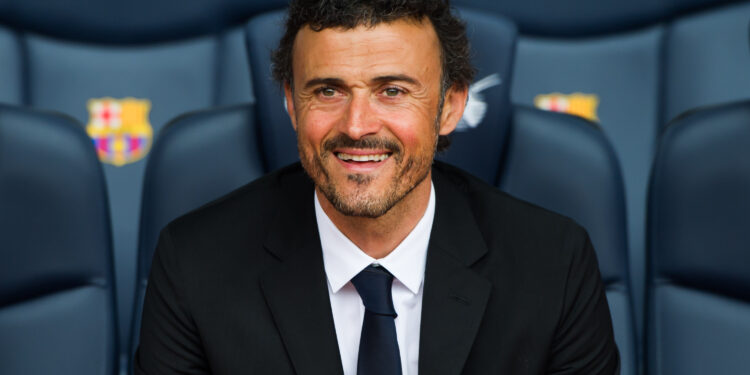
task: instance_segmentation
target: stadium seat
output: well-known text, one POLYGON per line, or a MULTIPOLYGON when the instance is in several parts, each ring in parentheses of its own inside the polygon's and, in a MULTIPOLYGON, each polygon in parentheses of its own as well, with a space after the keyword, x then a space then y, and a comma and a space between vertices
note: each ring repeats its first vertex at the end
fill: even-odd
POLYGON ((517 106, 513 115, 500 184, 501 189, 513 195, 551 210, 571 217, 587 229, 597 252, 600 270, 605 287, 615 334, 621 358, 621 375, 633 375, 638 373, 638 357, 635 323, 629 275, 624 187, 619 165, 613 149, 602 131, 596 124, 577 117, 525 107, 517 106))
MULTIPOLYGON (((547 110, 570 113, 598 122, 613 145, 622 167, 627 203, 630 264, 633 271, 633 293, 636 306, 642 306, 644 268, 646 188, 658 130, 661 45, 664 34, 663 26, 653 26, 647 28, 606 35, 593 35, 587 38, 555 38, 532 36, 523 37, 519 42, 512 95, 513 101, 547 110)), ((643 307, 635 307, 640 314, 643 307)))
POLYGON ((750 2, 734 0, 701 0, 604 2, 591 0, 552 2, 544 0, 533 0, 520 2, 484 0, 455 0, 456 4, 482 11, 505 15, 518 24, 520 33, 511 94, 513 102, 551 111, 570 113, 598 122, 612 143, 622 166, 626 196, 630 264, 637 322, 643 321, 645 280, 645 212, 649 172, 661 128, 672 118, 691 108, 733 100, 750 98, 750 84, 747 19, 750 15, 750 2))
POLYGON ((470 85, 469 96, 463 116, 451 138, 451 148, 437 156, 440 159, 460 167, 493 185, 497 183, 500 172, 504 146, 507 142, 509 121, 513 114, 513 107, 510 103, 510 86, 513 69, 513 59, 517 33, 515 25, 505 19, 470 11, 461 11, 460 16, 467 21, 467 35, 471 43, 472 63, 476 70, 475 82, 470 85))
POLYGON ((80 125, 68 117, 0 104, 0 237, 3 241, 0 250, 0 373, 6 375, 67 374, 93 375, 115 374, 117 370, 117 341, 111 240, 106 191, 101 167, 87 135, 80 125))
MULTIPOLYGON (((504 19, 464 9, 461 14, 467 22, 467 30, 473 49, 473 61, 478 70, 477 79, 471 86, 466 113, 453 137, 450 149, 438 157, 468 170, 484 180, 532 202, 573 217, 588 228, 598 255, 614 322, 616 339, 622 355, 622 374, 636 374, 637 356, 633 310, 630 293, 624 199, 621 172, 612 147, 598 127, 590 122, 571 116, 551 113, 509 103, 516 34, 515 27, 504 19)), ((257 122, 261 131, 269 168, 274 169, 297 159, 296 143, 292 127, 283 107, 283 98, 277 84, 271 78, 268 54, 276 45, 281 35, 282 13, 277 12, 255 17, 247 26, 248 38, 258 115, 257 122)))
POLYGON ((689 110, 705 106, 750 99, 750 44, 748 38, 749 32, 750 2, 745 1, 740 3, 708 8, 702 11, 679 17, 668 25, 665 43, 664 95, 662 125, 689 110))
POLYGON ((253 98, 242 24, 255 12, 286 4, 284 0, 248 1, 229 0, 213 1, 188 0, 178 3, 163 0, 103 1, 96 2, 79 0, 57 3, 40 0, 0 1, 0 102, 63 112, 83 123, 95 143, 104 167, 111 208, 121 340, 121 349, 127 349, 135 291, 139 214, 145 163, 154 140, 168 121, 180 114, 193 110, 252 102, 253 98))
POLYGON ((0 87, 0 103, 11 104, 19 104, 23 102, 23 63, 19 55, 20 42, 13 31, 0 25, 0 82, 4 82, 0 87))
POLYGON ((655 159, 649 199, 649 286, 647 324, 647 375, 746 374, 750 368, 750 250, 750 146, 750 102, 744 101, 696 111, 682 116, 666 127, 655 159))
POLYGON ((134 351, 138 343, 141 311, 152 258, 160 231, 170 221, 263 175, 264 171, 258 144, 252 105, 240 105, 195 112, 183 115, 168 124, 155 144, 147 165, 141 214, 140 239, 138 269, 138 283, 134 317, 131 350, 134 351))
POLYGON ((284 11, 276 11, 257 16, 246 25, 245 30, 249 57, 257 108, 256 121, 260 131, 260 139, 262 143, 266 170, 272 171, 299 160, 297 149, 296 136, 287 113, 282 88, 273 80, 270 61, 271 53, 278 45, 284 20, 284 11))

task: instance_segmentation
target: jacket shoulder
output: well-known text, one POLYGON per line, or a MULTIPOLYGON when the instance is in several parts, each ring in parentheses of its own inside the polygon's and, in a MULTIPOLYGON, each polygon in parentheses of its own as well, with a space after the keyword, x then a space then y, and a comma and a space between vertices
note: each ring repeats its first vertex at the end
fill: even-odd
POLYGON ((489 248, 501 247, 506 250, 522 252, 524 256, 551 256, 550 252, 559 253, 562 249, 581 248, 588 237, 585 229, 569 217, 560 214, 526 201, 517 198, 456 167, 443 163, 435 163, 436 174, 441 179, 449 181, 468 201, 475 220, 489 248))
POLYGON ((174 236, 180 238, 190 238, 196 236, 216 238, 221 238, 226 236, 256 234, 261 231, 271 222, 270 218, 274 216, 278 210, 279 206, 284 204, 287 194, 303 194, 308 190, 312 196, 312 184, 299 163, 295 163, 253 181, 170 222, 165 228, 174 236))

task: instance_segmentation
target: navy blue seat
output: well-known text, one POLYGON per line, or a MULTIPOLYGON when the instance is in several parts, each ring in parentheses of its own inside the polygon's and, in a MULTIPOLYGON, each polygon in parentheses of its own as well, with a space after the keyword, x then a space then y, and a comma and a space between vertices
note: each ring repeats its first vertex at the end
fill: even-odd
POLYGON ((515 25, 504 19, 471 11, 461 11, 460 15, 467 23, 467 33, 472 49, 472 63, 476 70, 475 82, 470 85, 469 96, 463 117, 451 137, 451 146, 447 151, 437 155, 437 158, 458 166, 491 184, 496 184, 500 174, 505 145, 508 140, 508 125, 513 115, 514 108, 510 103, 510 86, 512 78, 514 53, 517 36, 517 31, 515 25))
POLYGON ((605 286, 616 339, 621 358, 621 375, 638 373, 639 359, 628 262, 627 231, 624 187, 619 165, 613 148, 600 128, 595 124, 581 118, 524 107, 516 107, 510 127, 510 132, 500 183, 502 189, 520 198, 571 217, 586 228, 596 249, 601 275, 605 286))
POLYGON ((514 26, 496 18, 465 10, 462 14, 467 22, 467 31, 472 44, 473 62, 477 70, 477 80, 471 85, 470 97, 464 117, 453 137, 451 148, 439 157, 471 172, 517 197, 571 217, 586 227, 595 246, 613 320, 616 339, 621 356, 621 374, 635 374, 638 367, 635 324, 629 274, 624 186, 619 164, 613 148, 600 128, 594 123, 576 117, 543 111, 511 103, 510 92, 513 71, 514 47, 517 36, 514 26))
POLYGON ((671 119, 685 111, 700 106, 750 98, 750 57, 747 38, 750 2, 730 0, 640 0, 623 2, 581 1, 526 1, 456 0, 456 4, 509 17, 518 24, 520 33, 514 71, 512 101, 546 110, 573 114, 598 122, 611 141, 622 166, 625 185, 628 225, 629 253, 637 321, 642 322, 644 312, 646 203, 649 172, 661 128, 671 119))
POLYGON ((0 105, 0 257, 0 373, 7 375, 61 374, 99 375, 116 373, 118 363, 111 239, 108 206, 103 174, 90 140, 80 125, 70 118, 48 113, 0 105))
POLYGON ((110 198, 122 349, 127 348, 135 292, 139 213, 145 166, 152 143, 168 121, 185 112, 213 107, 253 102, 246 47, 241 24, 255 12, 284 4, 283 0, 253 1, 222 0, 210 1, 189 0, 181 2, 137 0, 124 2, 110 1, 71 1, 61 4, 30 0, 26 1, 0 1, 0 102, 58 111, 68 114, 84 124, 95 143, 103 163, 110 198))
MULTIPOLYGON (((473 62, 478 70, 477 79, 470 87, 470 96, 464 117, 453 135, 450 149, 437 157, 461 167, 519 197, 572 217, 587 227, 596 248, 613 318, 616 338, 621 353, 623 374, 636 374, 637 356, 634 318, 629 283, 624 192, 620 168, 613 150, 603 133, 595 124, 578 118, 510 104, 510 94, 516 36, 515 26, 503 19, 465 10, 460 13, 467 22, 467 30, 473 49, 473 62)), ((250 55, 257 100, 258 119, 269 169, 275 169, 298 158, 293 128, 283 107, 283 98, 277 83, 271 79, 268 52, 274 49, 281 34, 282 12, 255 17, 247 26, 250 55)))
POLYGON ((141 313, 151 262, 160 231, 170 221, 263 175, 262 157, 258 145, 252 104, 235 106, 194 112, 183 115, 168 124, 155 144, 147 166, 141 214, 140 239, 138 262, 138 283, 133 326, 132 351, 137 347, 139 334, 141 313))
POLYGON ((677 119, 666 128, 655 160, 649 198, 649 247, 650 255, 649 284, 647 367, 649 375, 746 374, 750 368, 750 253, 750 118, 750 102, 745 101, 693 112, 677 119))
MULTIPOLYGON (((514 102, 548 110, 577 115, 599 123, 611 142, 621 163, 626 195, 629 251, 636 316, 641 316, 644 279, 644 246, 646 189, 660 114, 660 70, 661 43, 664 36, 664 27, 657 25, 621 30, 616 33, 598 34, 599 30, 578 36, 558 36, 552 33, 539 35, 524 35, 519 39, 512 97, 514 102)), ((600 17, 592 15, 592 21, 599 25, 600 17)), ((631 3, 620 2, 621 7, 628 8, 631 3)))
POLYGON ((665 43, 664 60, 662 126, 677 116, 687 111, 705 106, 750 99, 750 44, 748 40, 748 19, 750 19, 750 2, 743 1, 736 4, 710 7, 695 13, 681 16, 673 20, 668 26, 665 43))
POLYGON ((273 80, 270 61, 271 53, 278 45, 281 35, 285 11, 274 11, 254 17, 245 27, 246 38, 255 95, 256 110, 256 123, 259 128, 261 145, 263 145, 264 165, 267 171, 272 171, 299 160, 297 149, 296 135, 286 110, 285 101, 283 91, 279 84, 273 80))

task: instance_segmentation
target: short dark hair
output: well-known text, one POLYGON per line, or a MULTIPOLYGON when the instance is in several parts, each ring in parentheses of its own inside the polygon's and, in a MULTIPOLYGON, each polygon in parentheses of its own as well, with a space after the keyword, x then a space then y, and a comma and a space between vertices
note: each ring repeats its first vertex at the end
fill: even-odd
MULTIPOLYGON (((442 106, 445 93, 448 88, 455 87, 462 89, 468 88, 476 72, 470 61, 470 50, 464 22, 453 14, 448 0, 292 0, 288 9, 285 32, 281 39, 278 47, 272 54, 272 76, 281 84, 293 85, 292 60, 293 45, 298 31, 306 25, 315 31, 331 28, 351 29, 360 26, 372 27, 382 23, 388 23, 404 19, 420 22, 425 18, 429 19, 436 32, 440 44, 441 62, 441 83, 440 106, 442 106)), ((439 136, 437 150, 442 151, 448 148, 451 140, 446 136, 439 136)))

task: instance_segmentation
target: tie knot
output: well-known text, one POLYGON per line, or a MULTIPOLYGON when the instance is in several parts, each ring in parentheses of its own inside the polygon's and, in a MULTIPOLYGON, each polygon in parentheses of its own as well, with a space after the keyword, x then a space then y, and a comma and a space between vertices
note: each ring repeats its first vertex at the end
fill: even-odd
POLYGON ((393 275, 382 267, 370 265, 362 271, 351 280, 362 300, 366 310, 372 313, 380 315, 387 315, 395 317, 397 316, 393 305, 391 288, 392 290, 393 275))

